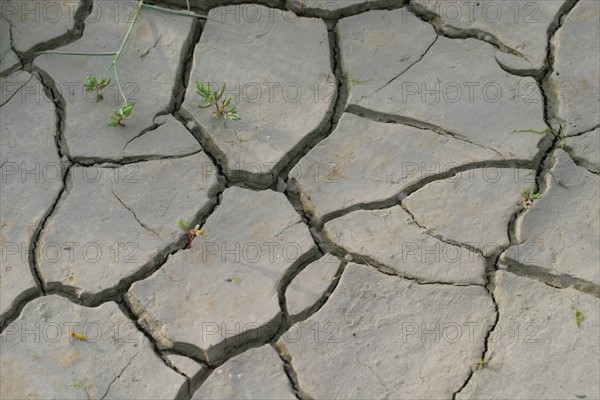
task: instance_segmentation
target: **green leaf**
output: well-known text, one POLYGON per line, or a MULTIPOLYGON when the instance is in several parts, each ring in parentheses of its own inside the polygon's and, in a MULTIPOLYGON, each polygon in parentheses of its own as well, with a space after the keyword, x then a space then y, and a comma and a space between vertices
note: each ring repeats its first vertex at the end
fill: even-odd
POLYGON ((197 92, 201 97, 206 98, 210 93, 204 86, 200 81, 195 81, 196 89, 197 92))
POLYGON ((240 120, 240 118, 238 114, 230 111, 225 114, 225 118, 232 120, 240 120))
POLYGON ((578 309, 576 309, 575 312, 575 320, 577 327, 579 327, 581 323, 584 319, 584 314, 578 309))
POLYGON ((529 133, 542 134, 542 135, 547 133, 547 132, 551 130, 547 129, 543 131, 539 131, 531 129, 526 129, 528 130, 514 130, 510 133, 529 133))
POLYGON ((221 87, 221 88, 218 94, 216 92, 215 95, 216 93, 215 100, 217 101, 221 98, 224 92, 225 88, 225 84, 224 83, 221 87))
POLYGON ((123 103, 121 109, 117 110, 113 110, 113 116, 111 116, 111 121, 107 124, 114 127, 119 125, 124 126, 122 120, 130 116, 135 103, 123 103))
POLYGON ((188 224, 186 220, 185 224, 184 221, 180 216, 177 220, 177 224, 179 228, 185 232, 189 231, 188 230, 189 222, 188 224))

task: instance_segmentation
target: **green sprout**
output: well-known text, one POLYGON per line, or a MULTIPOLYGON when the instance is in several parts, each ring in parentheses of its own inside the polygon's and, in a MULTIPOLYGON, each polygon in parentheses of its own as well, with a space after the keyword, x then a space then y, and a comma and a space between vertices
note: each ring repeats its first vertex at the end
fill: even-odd
POLYGON ((196 91, 198 95, 203 99, 203 103, 197 107, 202 108, 208 108, 213 106, 217 109, 213 113, 213 117, 217 118, 222 116, 226 119, 235 120, 239 120, 240 118, 236 111, 236 106, 227 109, 231 102, 231 97, 227 96, 219 105, 219 101, 223 96, 225 89, 225 85, 224 83, 218 91, 211 92, 211 87, 209 82, 205 87, 200 81, 195 81, 196 91))
POLYGON ((187 247, 189 250, 192 246, 192 242, 196 236, 202 236, 207 237, 207 233, 203 230, 201 230, 199 225, 197 225, 193 228, 190 228, 190 224, 188 220, 183 220, 180 216, 177 220, 177 224, 179 228, 188 234, 188 243, 187 247))
POLYGON ((118 126, 126 126, 121 122, 130 116, 135 103, 130 103, 124 102, 119 110, 113 110, 113 114, 111 117, 111 121, 107 125, 115 127, 118 126))
POLYGON ((489 365, 489 360, 485 360, 482 358, 480 359, 479 359, 476 365, 478 370, 479 369, 484 368, 488 363, 489 365))
POLYGON ((576 309, 575 312, 575 322, 577 326, 578 327, 579 327, 581 323, 584 319, 584 314, 578 309, 576 309))
POLYGON ((91 92, 96 91, 96 101, 99 101, 103 99, 103 94, 102 90, 110 84, 111 80, 110 78, 105 78, 103 75, 99 80, 95 75, 89 74, 87 76, 87 82, 83 85, 87 92, 91 92))
POLYGON ((532 133, 544 135, 545 134, 550 134, 555 137, 559 139, 560 141, 558 146, 562 149, 566 151, 570 149, 570 147, 566 142, 566 137, 565 135, 553 130, 549 128, 546 129, 542 131, 539 131, 531 129, 523 130, 515 130, 511 132, 515 133, 513 132, 522 133, 532 133))
POLYGON ((521 190, 520 194, 522 198, 522 200, 516 204, 519 206, 521 206, 526 209, 532 207, 535 201, 541 198, 541 194, 537 193, 535 193, 534 189, 529 189, 525 188, 521 190))
MULTIPOLYGON (((99 78, 91 74, 87 74, 87 82, 83 85, 87 92, 97 92, 96 102, 104 99, 102 90, 108 86, 111 82, 111 78, 106 78, 112 71, 116 86, 123 101, 121 109, 115 110, 108 125, 113 127, 125 125, 121 122, 131 115, 134 103, 129 101, 125 94, 120 80, 119 69, 119 61, 125 50, 143 8, 147 8, 156 10, 160 12, 183 15, 206 20, 210 19, 203 15, 200 15, 190 11, 190 1, 186 0, 187 7, 187 11, 176 10, 165 8, 150 4, 145 4, 144 0, 137 0, 137 8, 131 19, 129 27, 118 48, 116 51, 96 52, 85 52, 54 50, 39 51, 33 54, 49 54, 73 56, 89 56, 112 57, 112 61, 109 65, 105 73, 99 78)), ((220 96, 213 96, 214 101, 209 104, 215 104, 217 109, 213 114, 216 118, 222 115, 227 119, 237 120, 240 119, 234 107, 227 109, 231 101, 230 97, 227 97, 219 106, 218 101, 224 90, 224 86, 220 96)), ((0 52, 0 62, 11 49, 10 50, 10 48, 0 52)))
POLYGON ((110 126, 125 126, 121 121, 131 115, 134 104, 128 101, 123 90, 120 80, 118 68, 118 62, 123 53, 130 38, 134 27, 137 21, 143 6, 145 5, 143 0, 139 0, 136 11, 134 15, 127 31, 117 51, 105 52, 94 52, 96 53, 87 52, 53 51, 53 50, 41 52, 37 54, 51 54, 81 56, 112 56, 113 59, 106 72, 99 80, 95 75, 87 75, 87 81, 84 85, 87 92, 97 91, 97 100, 103 100, 102 91, 110 82, 110 78, 106 80, 105 76, 113 69, 116 84, 120 94, 123 99, 123 104, 120 110, 114 110, 114 114, 108 124, 110 126))

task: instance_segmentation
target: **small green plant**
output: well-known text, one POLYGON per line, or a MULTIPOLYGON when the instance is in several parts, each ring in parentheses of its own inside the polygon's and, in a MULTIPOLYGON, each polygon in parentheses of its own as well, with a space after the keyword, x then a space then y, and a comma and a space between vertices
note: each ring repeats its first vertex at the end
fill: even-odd
POLYGON ((584 319, 584 314, 578 309, 576 309, 575 312, 575 322, 577 327, 579 327, 581 323, 584 319))
POLYGON ((234 284, 239 286, 242 282, 242 278, 237 276, 234 276, 232 279, 232 280, 234 284))
POLYGON ((515 130, 512 132, 523 133, 532 133, 544 135, 545 134, 550 134, 559 139, 560 141, 558 146, 565 151, 570 149, 570 148, 566 142, 566 136, 563 134, 555 131, 549 128, 546 129, 542 131, 539 131, 531 129, 523 130, 515 130))
POLYGON ((41 54, 79 55, 90 56, 114 56, 113 60, 109 66, 105 74, 99 79, 93 74, 87 74, 87 82, 83 85, 87 92, 97 91, 97 96, 96 101, 103 100, 102 90, 110 84, 111 79, 104 77, 113 69, 118 90, 123 100, 123 104, 120 110, 115 110, 108 125, 113 127, 125 125, 121 122, 131 114, 134 104, 128 101, 124 93, 120 80, 118 70, 118 62, 128 42, 136 22, 144 4, 143 0, 139 0, 137 8, 127 32, 120 45, 118 50, 113 52, 102 52, 98 53, 80 52, 50 51, 41 52, 41 54))
POLYGON ((110 84, 111 80, 110 78, 105 78, 103 75, 99 80, 95 75, 89 74, 87 76, 87 82, 83 85, 87 92, 91 92, 96 91, 96 101, 99 101, 103 99, 103 94, 102 90, 110 84))
POLYGON ((107 124, 110 126, 126 126, 122 122, 124 119, 130 116, 135 103, 130 103, 124 102, 119 110, 113 110, 113 114, 111 117, 111 121, 107 124))
MULTIPOLYGON (((42 51, 34 54, 50 54, 80 56, 104 56, 113 57, 112 61, 105 73, 99 78, 93 74, 87 74, 87 82, 83 85, 87 92, 96 92, 96 101, 103 100, 103 94, 102 90, 108 86, 111 82, 111 78, 105 78, 112 70, 119 93, 123 100, 123 104, 119 110, 114 110, 108 125, 113 127, 126 125, 122 121, 131 115, 135 103, 128 101, 120 81, 119 72, 119 61, 130 38, 134 27, 137 21, 143 7, 157 10, 161 12, 169 13, 202 19, 209 20, 206 16, 190 11, 190 1, 186 0, 187 7, 187 11, 176 10, 165 8, 150 4, 145 4, 143 0, 138 0, 137 8, 131 19, 129 27, 117 51, 101 52, 77 52, 54 50, 42 51)), ((218 102, 223 94, 226 85, 217 93, 210 93, 210 84, 205 93, 204 88, 201 84, 200 86, 204 90, 200 93, 208 104, 200 107, 206 108, 215 105, 216 111, 213 112, 213 116, 218 117, 222 115, 225 119, 237 120, 241 119, 236 112, 235 107, 229 107, 231 99, 228 95, 220 105, 218 102), (203 96, 206 92, 207 96, 203 96)), ((4 57, 11 49, 8 49, 0 53, 0 62, 4 57)), ((198 82, 196 82, 197 86, 198 91, 198 82)))
POLYGON ((224 83, 218 91, 211 92, 211 87, 209 82, 205 87, 200 81, 195 81, 196 91, 198 95, 203 99, 203 103, 197 107, 202 108, 208 108, 214 106, 216 110, 213 113, 213 117, 217 118, 222 116, 226 119, 235 120, 239 120, 240 118, 236 111, 236 107, 235 106, 227 108, 231 102, 231 97, 227 96, 219 105, 219 101, 223 96, 225 89, 225 85, 224 83))
POLYGON ((348 81, 355 85, 362 85, 372 80, 370 79, 363 80, 357 79, 355 78, 349 75, 348 74, 347 79, 348 81))
POLYGON ((192 242, 196 236, 202 236, 207 237, 207 233, 203 230, 201 230, 199 225, 197 225, 193 228, 190 228, 189 220, 183 220, 180 216, 177 220, 177 224, 180 229, 187 233, 188 237, 188 243, 187 247, 189 250, 192 246, 192 242))
POLYGON ((516 204, 526 209, 531 207, 534 203, 537 200, 541 198, 541 194, 537 193, 535 193, 534 189, 529 189, 525 188, 521 190, 520 194, 522 198, 522 200, 516 204))
POLYGON ((71 332, 69 336, 75 339, 82 341, 87 341, 87 337, 82 334, 81 334, 75 332, 71 332))

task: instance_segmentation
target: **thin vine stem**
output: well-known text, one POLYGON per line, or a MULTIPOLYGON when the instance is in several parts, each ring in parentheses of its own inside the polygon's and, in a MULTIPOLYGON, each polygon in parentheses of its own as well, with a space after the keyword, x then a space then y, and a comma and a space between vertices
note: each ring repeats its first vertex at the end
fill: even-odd
MULTIPOLYGON (((156 10, 160 12, 169 13, 179 15, 192 17, 201 19, 206 20, 212 20, 207 17, 208 16, 198 14, 193 12, 188 9, 188 11, 184 11, 171 9, 160 7, 153 5, 148 4, 144 4, 144 7, 156 10)), ((217 20, 213 20, 215 22, 220 22, 217 20)))
POLYGON ((117 52, 98 52, 98 53, 80 52, 57 51, 55 51, 51 50, 49 51, 37 52, 34 54, 47 54, 68 55, 90 56, 113 56, 117 54, 117 52))
POLYGON ((138 6, 136 12, 127 32, 117 52, 115 53, 115 57, 107 70, 105 75, 108 75, 111 69, 114 69, 115 78, 117 83, 117 86, 125 104, 127 103, 127 99, 123 91, 120 81, 118 73, 118 62, 126 45, 128 42, 136 22, 143 6, 144 5, 143 0, 139 0, 138 6))
POLYGON ((117 64, 114 64, 114 71, 115 77, 120 94, 124 101, 124 104, 127 104, 127 99, 123 91, 120 81, 118 72, 118 68, 117 64))

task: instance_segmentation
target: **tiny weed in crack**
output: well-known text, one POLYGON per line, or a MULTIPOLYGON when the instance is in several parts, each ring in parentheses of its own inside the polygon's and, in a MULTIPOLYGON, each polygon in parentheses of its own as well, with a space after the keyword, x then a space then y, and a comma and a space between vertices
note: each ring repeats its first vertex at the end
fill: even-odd
POLYGON ((208 237, 207 233, 203 230, 201 230, 199 225, 197 225, 193 228, 190 228, 190 224, 188 220, 183 220, 180 216, 177 220, 177 224, 179 228, 188 234, 188 242, 187 249, 191 249, 192 245, 192 242, 196 236, 201 236, 208 237))
POLYGON ((521 190, 520 194, 522 198, 522 200, 516 204, 526 209, 527 209, 534 205, 535 201, 541 198, 541 194, 537 193, 536 193, 534 189, 529 189, 525 188, 521 190))
POLYGON ((240 118, 236 111, 236 107, 234 106, 227 108, 231 102, 231 97, 227 96, 219 105, 219 102, 223 95, 225 90, 225 85, 224 83, 218 91, 211 92, 211 87, 209 82, 205 87, 200 81, 195 81, 196 91, 198 95, 203 99, 203 103, 197 107, 202 108, 208 108, 214 106, 216 110, 213 113, 213 117, 217 118, 222 116, 226 119, 235 120, 239 120, 240 118))
POLYGON ((532 133, 544 135, 545 134, 549 134, 559 139, 560 139, 560 141, 558 147, 566 151, 570 149, 569 145, 566 142, 566 136, 563 134, 553 130, 549 128, 546 129, 542 131, 539 131, 531 129, 523 130, 515 130, 511 132, 514 133, 532 133))

